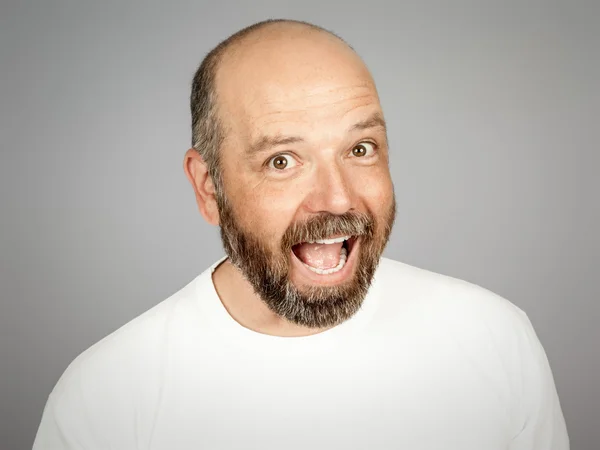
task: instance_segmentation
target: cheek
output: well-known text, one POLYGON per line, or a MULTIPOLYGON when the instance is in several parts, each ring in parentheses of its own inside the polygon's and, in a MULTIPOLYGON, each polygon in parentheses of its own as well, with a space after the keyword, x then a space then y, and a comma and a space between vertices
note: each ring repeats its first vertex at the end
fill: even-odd
POLYGON ((279 240, 292 222, 302 201, 302 196, 299 190, 289 187, 269 185, 263 182, 257 185, 244 184, 240 181, 239 186, 251 186, 244 188, 239 188, 234 190, 232 201, 239 218, 247 229, 268 239, 279 240))
POLYGON ((389 171, 385 168, 372 168, 375 170, 363 171, 360 175, 353 178, 353 185, 354 191, 359 199, 365 204, 372 213, 379 215, 388 209, 393 197, 393 186, 389 171))

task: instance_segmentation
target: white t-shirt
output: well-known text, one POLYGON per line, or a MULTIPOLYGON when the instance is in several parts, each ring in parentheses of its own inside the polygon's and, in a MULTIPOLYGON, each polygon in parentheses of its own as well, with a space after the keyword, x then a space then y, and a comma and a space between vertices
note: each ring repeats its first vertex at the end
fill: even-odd
POLYGON ((67 369, 48 398, 33 450, 51 449, 174 450, 286 449, 535 450, 562 450, 570 448, 567 433, 551 371, 543 349, 525 313, 506 300, 479 286, 383 258, 361 310, 350 320, 326 332, 305 337, 279 337, 258 333, 241 326, 228 314, 217 295, 211 275, 218 262, 178 292, 83 352, 67 369))

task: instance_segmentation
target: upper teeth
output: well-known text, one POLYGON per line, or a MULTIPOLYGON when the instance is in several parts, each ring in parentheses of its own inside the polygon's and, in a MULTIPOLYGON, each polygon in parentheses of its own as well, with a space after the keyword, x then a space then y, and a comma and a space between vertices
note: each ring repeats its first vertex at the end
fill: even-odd
POLYGON ((331 244, 343 242, 351 237, 349 236, 344 236, 342 237, 330 239, 324 239, 312 241, 306 241, 311 244, 317 243, 315 244, 331 244))

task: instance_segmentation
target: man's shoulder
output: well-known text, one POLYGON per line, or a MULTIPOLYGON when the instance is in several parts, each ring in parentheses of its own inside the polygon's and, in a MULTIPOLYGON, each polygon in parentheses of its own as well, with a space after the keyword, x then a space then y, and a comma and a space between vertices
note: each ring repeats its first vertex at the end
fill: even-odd
POLYGON ((528 319, 526 313, 512 302, 499 294, 477 284, 466 280, 435 272, 398 261, 387 258, 382 258, 377 274, 385 294, 396 297, 400 303, 405 302, 411 303, 424 310, 433 316, 442 316, 448 320, 473 320, 497 322, 513 322, 519 324, 528 324, 528 319))
POLYGON ((207 270, 167 298, 129 321, 92 345, 76 357, 69 365, 57 383, 53 391, 53 396, 59 396, 62 392, 79 379, 88 382, 104 379, 116 380, 124 373, 133 377, 135 371, 149 371, 155 366, 159 366, 168 349, 166 347, 171 340, 176 338, 175 334, 184 326, 186 321, 191 319, 192 312, 197 313, 201 316, 201 306, 198 301, 198 287, 206 276, 207 270))
MULTIPOLYGON (((500 295, 474 283, 423 269, 396 261, 385 259, 382 263, 378 273, 384 296, 379 316, 380 322, 389 324, 393 333, 401 333, 403 328, 415 329, 416 336, 439 343, 450 343, 478 361, 489 361, 495 354, 504 361, 512 361, 513 355, 522 354, 533 354, 533 349, 539 347, 539 342, 533 326, 526 313, 510 301, 500 295)), ((512 368, 516 364, 510 363, 512 368)))

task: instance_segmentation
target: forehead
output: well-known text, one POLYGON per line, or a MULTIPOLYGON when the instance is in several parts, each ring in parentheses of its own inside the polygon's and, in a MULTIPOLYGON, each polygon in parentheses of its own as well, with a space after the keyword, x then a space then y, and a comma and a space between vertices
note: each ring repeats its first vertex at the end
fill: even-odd
POLYGON ((266 130, 285 132, 286 127, 307 127, 312 129, 355 121, 380 110, 379 100, 375 86, 370 74, 358 56, 344 44, 327 38, 323 40, 305 39, 260 42, 253 48, 240 55, 234 55, 223 63, 217 74, 217 87, 220 115, 230 132, 250 138, 266 130))
POLYGON ((231 118, 236 122, 239 128, 248 128, 248 132, 252 134, 271 129, 283 131, 290 126, 297 128, 306 127, 314 131, 320 127, 331 127, 335 125, 358 120, 362 117, 380 109, 377 96, 371 87, 364 84, 357 83, 345 86, 319 86, 312 89, 296 89, 292 88, 285 92, 278 89, 274 92, 269 92, 262 96, 256 92, 252 95, 253 100, 246 104, 240 103, 237 109, 237 113, 231 118))

